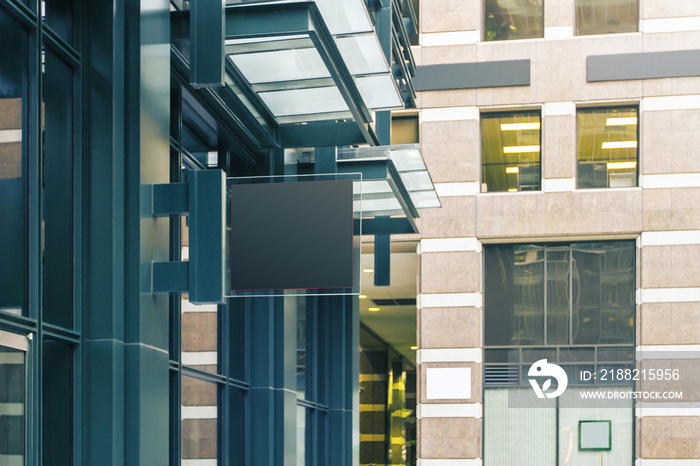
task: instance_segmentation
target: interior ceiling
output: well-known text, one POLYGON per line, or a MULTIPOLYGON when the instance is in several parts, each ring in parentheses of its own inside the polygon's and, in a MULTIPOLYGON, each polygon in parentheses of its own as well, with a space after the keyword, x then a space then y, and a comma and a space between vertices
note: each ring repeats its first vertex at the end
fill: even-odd
MULTIPOLYGON (((367 295, 367 299, 360 299, 360 318, 363 323, 408 359, 414 363, 416 362, 416 351, 410 348, 416 344, 416 305, 392 306, 375 306, 372 299, 415 299, 417 294, 416 287, 418 264, 418 257, 416 252, 417 242, 393 242, 391 258, 391 285, 387 287, 374 287, 374 274, 362 273, 361 291, 363 295, 367 295), (369 312, 369 307, 381 307, 379 312, 369 312)), ((374 269, 374 260, 373 247, 369 244, 363 244, 363 252, 361 258, 361 269, 374 269)))

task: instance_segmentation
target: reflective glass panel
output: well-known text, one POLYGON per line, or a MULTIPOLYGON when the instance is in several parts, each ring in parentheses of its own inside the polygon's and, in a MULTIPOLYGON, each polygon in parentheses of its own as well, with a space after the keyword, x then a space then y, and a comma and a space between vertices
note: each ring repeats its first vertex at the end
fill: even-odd
POLYGON ((199 460, 216 460, 218 456, 218 388, 216 384, 183 375, 181 381, 181 451, 182 465, 194 464, 199 460))
POLYGON ((547 344, 551 345, 558 344, 568 344, 569 336, 570 294, 570 249, 568 245, 548 247, 546 251, 546 271, 547 291, 546 295, 547 309, 546 317, 547 327, 547 344))
POLYGON ((43 287, 44 320, 68 328, 73 326, 73 162, 73 70, 50 51, 46 49, 45 56, 43 91, 43 110, 44 114, 43 137, 42 207, 43 287))
POLYGON ((17 464, 21 465, 25 464, 25 430, 26 402, 26 351, 6 346, 5 336, 4 332, 0 332, 0 464, 7 465, 17 464))
POLYGON ((363 32, 368 32, 373 30, 371 21, 364 2, 361 0, 318 0, 316 3, 328 28, 333 35, 363 32))
POLYGON ((74 365, 73 346, 64 342, 51 339, 44 339, 42 374, 42 407, 43 435, 42 439, 43 453, 43 465, 69 465, 73 463, 74 373, 74 365))
POLYGON ((535 191, 540 190, 540 160, 541 148, 540 143, 541 137, 540 112, 516 112, 518 113, 481 114, 482 146, 482 192, 506 192, 535 191))
POLYGON ((485 41, 518 39, 543 38, 544 25, 543 0, 484 0, 484 37, 485 41))
POLYGON ((301 115, 319 113, 327 113, 345 111, 349 110, 339 90, 335 87, 322 87, 320 88, 314 88, 290 90, 270 92, 261 92, 259 95, 263 101, 275 116, 301 115))
POLYGON ((638 113, 635 107, 579 109, 577 113, 577 135, 578 139, 577 154, 577 188, 583 188, 630 187, 637 186, 638 134, 638 113))
POLYGON ((572 272, 574 280, 574 290, 572 336, 574 344, 603 343, 632 343, 634 336, 635 283, 635 261, 636 249, 633 241, 618 242, 577 243, 572 245, 572 272))
POLYGON ((26 152, 27 130, 27 58, 29 54, 27 48, 27 35, 23 28, 0 8, 0 44, 13 44, 0 47, 0 245, 0 284, 0 310, 20 315, 27 314, 27 263, 28 259, 27 240, 27 183, 26 152))
POLYGON ((356 78, 356 85, 368 109, 380 109, 403 108, 403 103, 397 91, 393 76, 387 73, 387 74, 360 77, 356 78))
POLYGON ((544 345, 544 247, 536 245, 489 245, 484 247, 485 287, 484 305, 485 311, 485 343, 489 346, 512 345, 544 345))
POLYGON ((309 380, 308 369, 307 371, 308 361, 307 334, 308 325, 307 319, 306 298, 302 297, 287 297, 285 300, 285 305, 289 305, 296 306, 297 310, 297 394, 299 399, 306 399, 307 393, 307 387, 309 380))
POLYGON ((385 58, 377 37, 374 33, 342 37, 336 40, 337 45, 346 63, 351 74, 355 75, 377 73, 386 73, 389 69, 385 58))
POLYGON ((634 32, 638 31, 639 0, 617 0, 613 2, 606 0, 576 0, 576 35, 583 35, 634 32))
POLYGON ((73 23, 73 0, 46 0, 41 2, 42 6, 42 17, 48 26, 52 29, 63 39, 72 43, 73 23))
POLYGON ((331 76, 318 51, 314 48, 300 48, 302 49, 280 50, 257 53, 252 53, 229 55, 230 58, 251 84, 277 82, 329 77, 331 76))

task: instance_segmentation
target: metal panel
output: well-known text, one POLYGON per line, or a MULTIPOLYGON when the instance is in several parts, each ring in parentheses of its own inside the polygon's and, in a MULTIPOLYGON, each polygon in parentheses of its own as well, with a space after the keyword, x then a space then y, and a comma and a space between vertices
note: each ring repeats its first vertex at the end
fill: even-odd
POLYGON ((225 173, 221 170, 190 171, 189 189, 190 241, 189 300, 193 303, 201 304, 206 303, 223 303, 224 289, 225 259, 224 249, 225 219, 225 173))
POLYGON ((193 0, 190 5, 191 20, 190 24, 191 58, 190 83, 195 87, 224 87, 224 0, 193 0))
POLYGON ((416 91, 446 90, 517 86, 530 86, 530 59, 501 61, 453 64, 421 66, 417 68, 414 83, 416 91))
POLYGON ((700 50, 686 50, 682 51, 654 52, 604 55, 587 57, 587 82, 676 77, 700 76, 700 50))

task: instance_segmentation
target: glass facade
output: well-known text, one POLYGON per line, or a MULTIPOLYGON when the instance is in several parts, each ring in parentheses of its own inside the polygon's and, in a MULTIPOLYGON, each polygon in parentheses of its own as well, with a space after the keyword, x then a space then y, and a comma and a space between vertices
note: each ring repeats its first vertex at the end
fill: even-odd
POLYGON ((482 148, 482 192, 505 192, 536 191, 541 189, 541 124, 540 111, 485 114, 481 114, 482 148))
POLYGON ((621 0, 613 2, 605 0, 576 0, 576 35, 584 35, 637 32, 639 23, 639 0, 621 0))
POLYGON ((577 112, 577 188, 635 187, 638 183, 638 111, 636 107, 614 107, 612 108, 580 108, 577 112))
POLYGON ((545 244, 489 245, 484 247, 485 266, 485 346, 588 345, 613 344, 632 344, 634 340, 635 280, 635 243, 630 241, 612 241, 563 244, 545 244))
POLYGON ((522 39, 539 38, 544 37, 544 0, 484 0, 484 40, 488 41, 522 39))
POLYGON ((604 454, 604 462, 612 464, 631 465, 633 461, 634 418, 633 401, 629 399, 612 404, 586 398, 615 391, 629 391, 634 382, 590 379, 580 376, 582 371, 597 373, 614 369, 632 369, 634 364, 636 267, 636 247, 634 241, 602 241, 569 243, 484 245, 484 347, 484 465, 525 465, 588 464, 601 458, 578 448, 579 420, 604 420, 612 422, 613 448, 604 454), (568 385, 563 394, 556 398, 537 399, 530 385, 532 364, 544 359, 546 363, 558 365, 567 375, 568 385))

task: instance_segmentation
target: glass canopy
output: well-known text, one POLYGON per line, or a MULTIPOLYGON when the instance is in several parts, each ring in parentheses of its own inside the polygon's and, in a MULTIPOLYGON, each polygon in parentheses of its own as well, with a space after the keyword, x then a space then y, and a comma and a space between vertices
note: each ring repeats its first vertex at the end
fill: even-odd
MULTIPOLYGON (((423 159, 418 143, 405 145, 383 146, 338 149, 336 160, 340 163, 390 160, 395 168, 397 174, 401 181, 401 185, 405 188, 415 209, 436 208, 441 206, 431 178, 423 159)), ((365 216, 395 215, 403 213, 400 203, 391 186, 391 176, 383 180, 368 180, 366 175, 363 179, 363 211, 365 216)))
MULTIPOLYGON (((403 100, 374 30, 369 14, 362 0, 319 0, 315 2, 303 2, 312 13, 308 29, 285 34, 275 32, 244 37, 233 37, 227 30, 226 55, 230 62, 248 82, 279 123, 292 123, 353 118, 350 99, 353 92, 348 86, 354 86, 366 108, 371 111, 403 108, 403 100), (344 69, 348 69, 352 83, 343 82, 344 69), (326 44, 323 40, 327 30, 331 36, 326 44)), ((240 8, 247 8, 252 5, 247 3, 240 8)))

